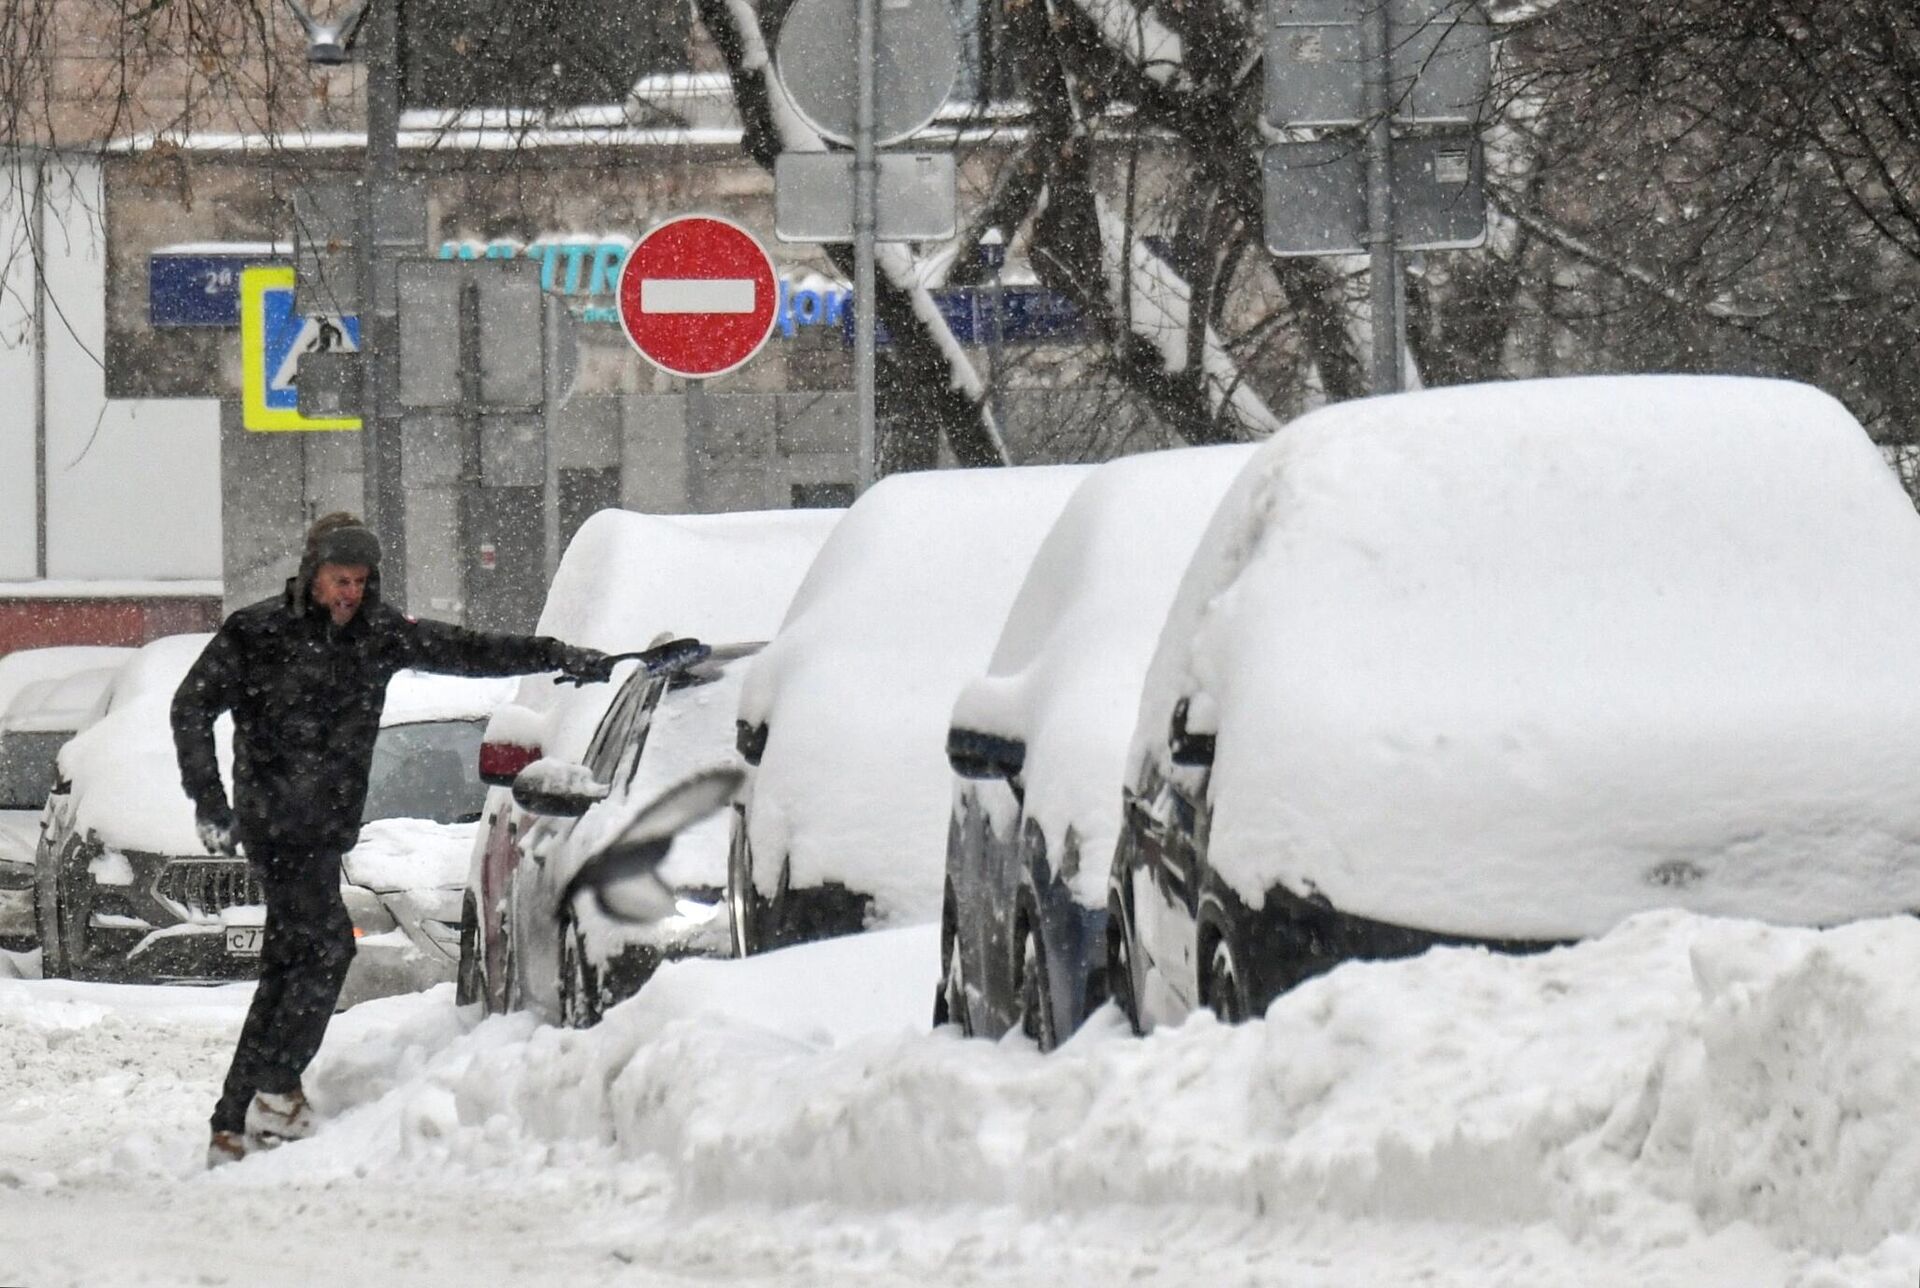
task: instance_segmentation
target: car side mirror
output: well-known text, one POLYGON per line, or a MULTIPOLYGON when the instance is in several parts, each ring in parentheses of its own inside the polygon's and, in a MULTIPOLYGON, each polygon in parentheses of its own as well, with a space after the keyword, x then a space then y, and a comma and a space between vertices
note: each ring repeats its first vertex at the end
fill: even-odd
POLYGON ((730 764, 700 771, 667 789, 643 809, 610 843, 587 859, 561 891, 555 913, 564 911, 578 894, 590 891, 602 912, 622 921, 642 923, 666 919, 676 911, 675 893, 656 873, 666 859, 675 836, 731 803, 745 779, 744 773, 730 764))
POLYGON ((553 759, 540 759, 527 766, 512 782, 513 799, 524 809, 539 816, 578 817, 608 795, 609 787, 596 781, 584 765, 553 759))
POLYGON ((1209 767, 1214 763, 1216 739, 1213 731, 1200 731, 1189 727, 1194 714, 1192 699, 1183 697, 1174 706, 1169 737, 1170 759, 1174 764, 1189 767, 1209 767))
POLYGON ((949 730, 946 747, 947 758, 954 772, 964 778, 979 780, 1001 779, 1011 780, 1019 776, 1024 766, 1026 747, 1023 741, 967 729, 956 727, 949 730))
POLYGON ((751 725, 745 721, 736 721, 736 747, 743 760, 750 766, 759 766, 764 752, 768 737, 768 726, 764 722, 757 725, 751 725))

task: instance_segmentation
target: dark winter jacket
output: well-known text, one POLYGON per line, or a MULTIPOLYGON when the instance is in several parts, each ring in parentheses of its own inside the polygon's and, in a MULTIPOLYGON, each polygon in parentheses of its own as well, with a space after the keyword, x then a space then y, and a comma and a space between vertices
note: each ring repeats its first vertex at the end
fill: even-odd
POLYGON ((356 844, 387 681, 396 671, 408 668, 459 675, 496 676, 560 669, 566 646, 551 638, 481 633, 439 622, 411 620, 380 600, 376 573, 354 618, 341 628, 309 596, 313 569, 304 566, 282 594, 232 613, 192 667, 173 698, 171 718, 183 785, 202 819, 232 820, 242 846, 344 851, 356 844), (234 809, 229 809, 215 757, 214 721, 229 710, 234 718, 234 809))

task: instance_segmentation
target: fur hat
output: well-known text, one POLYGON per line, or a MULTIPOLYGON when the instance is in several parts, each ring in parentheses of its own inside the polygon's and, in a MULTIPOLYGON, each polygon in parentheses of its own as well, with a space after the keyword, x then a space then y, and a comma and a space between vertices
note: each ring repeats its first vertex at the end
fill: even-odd
POLYGON ((309 529, 302 565, 310 572, 325 563, 367 567, 370 571, 378 568, 381 557, 381 547, 378 537, 354 515, 344 512, 336 512, 318 518, 309 529))

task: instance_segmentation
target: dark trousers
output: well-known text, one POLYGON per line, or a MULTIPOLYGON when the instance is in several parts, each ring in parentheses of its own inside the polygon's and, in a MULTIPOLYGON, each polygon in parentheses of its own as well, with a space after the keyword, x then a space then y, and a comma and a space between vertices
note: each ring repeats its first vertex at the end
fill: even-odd
POLYGON ((265 889, 266 915, 260 977, 211 1124, 215 1131, 244 1131, 246 1109, 256 1091, 284 1093, 299 1087, 302 1073, 319 1048, 355 952, 354 926, 340 895, 341 857, 338 853, 279 849, 249 853, 250 864, 265 889))

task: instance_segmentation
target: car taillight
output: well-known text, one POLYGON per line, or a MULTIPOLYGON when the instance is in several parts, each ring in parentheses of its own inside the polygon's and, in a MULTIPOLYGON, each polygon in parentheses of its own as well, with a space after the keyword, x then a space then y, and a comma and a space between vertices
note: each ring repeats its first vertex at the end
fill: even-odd
POLYGON ((496 786, 511 786, 521 771, 542 755, 539 748, 514 743, 482 742, 478 758, 478 773, 483 782, 496 786))

